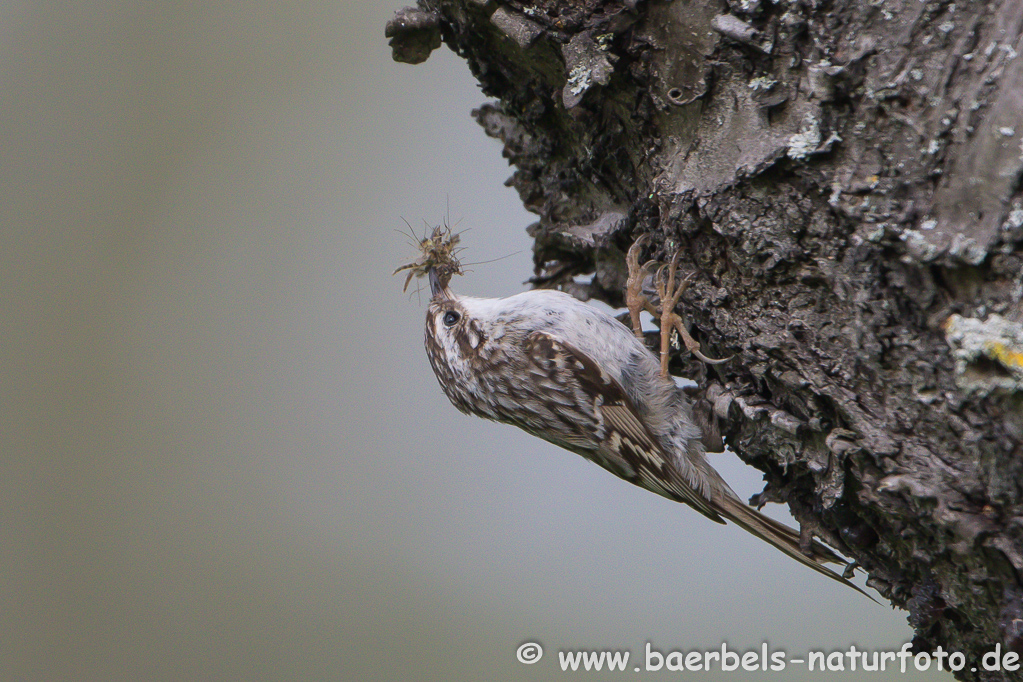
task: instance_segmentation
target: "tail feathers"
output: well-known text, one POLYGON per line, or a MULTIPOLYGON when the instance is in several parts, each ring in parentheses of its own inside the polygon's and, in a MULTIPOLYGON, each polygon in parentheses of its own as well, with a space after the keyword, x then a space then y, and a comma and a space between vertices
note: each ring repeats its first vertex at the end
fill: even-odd
POLYGON ((828 563, 844 564, 845 562, 834 552, 817 541, 812 541, 809 556, 802 551, 798 532, 781 523, 762 514, 752 507, 735 498, 725 496, 719 502, 717 511, 725 518, 733 522, 748 532, 772 545, 799 562, 826 576, 851 588, 877 603, 875 599, 860 588, 824 565, 828 563))

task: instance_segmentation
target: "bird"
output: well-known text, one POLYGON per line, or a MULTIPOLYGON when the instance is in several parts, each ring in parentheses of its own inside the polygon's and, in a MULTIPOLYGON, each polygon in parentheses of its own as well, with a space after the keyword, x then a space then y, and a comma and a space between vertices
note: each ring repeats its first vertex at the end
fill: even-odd
MULTIPOLYGON (((462 273, 452 247, 458 242, 439 228, 421 242, 422 258, 399 269, 428 277, 432 296, 426 312, 425 345, 429 362, 447 399, 463 413, 511 425, 595 463, 620 478, 666 498, 688 505, 715 523, 732 522, 814 570, 873 598, 825 564, 846 564, 835 552, 815 540, 801 543, 798 531, 762 514, 739 498, 707 460, 701 429, 694 418, 689 398, 668 374, 666 359, 656 357, 641 339, 641 335, 612 316, 565 293, 549 289, 534 289, 503 298, 480 298, 456 294, 448 287, 452 274, 462 273)), ((638 309, 648 309, 638 284, 647 269, 638 267, 638 248, 635 244, 627 259, 630 275, 627 298, 633 319, 638 324, 638 309)), ((674 275, 659 290, 662 305, 675 307, 674 275)), ((674 311, 663 313, 662 335, 685 326, 669 317, 674 311)))

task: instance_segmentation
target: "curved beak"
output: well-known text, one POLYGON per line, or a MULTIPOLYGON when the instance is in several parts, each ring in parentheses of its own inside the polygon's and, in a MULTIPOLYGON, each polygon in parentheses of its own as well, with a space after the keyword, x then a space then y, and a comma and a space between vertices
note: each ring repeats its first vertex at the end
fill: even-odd
POLYGON ((437 272, 436 268, 430 268, 428 275, 433 298, 442 298, 447 299, 451 298, 450 292, 444 284, 442 284, 440 277, 437 272))

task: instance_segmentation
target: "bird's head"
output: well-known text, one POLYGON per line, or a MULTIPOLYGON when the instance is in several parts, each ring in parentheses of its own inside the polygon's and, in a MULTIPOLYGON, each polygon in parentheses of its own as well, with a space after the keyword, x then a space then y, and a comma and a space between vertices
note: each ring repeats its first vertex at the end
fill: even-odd
POLYGON ((458 255, 459 234, 453 234, 447 225, 435 227, 430 235, 419 240, 420 258, 396 270, 395 274, 404 270, 410 270, 405 284, 406 288, 413 277, 428 277, 432 296, 426 315, 425 345, 431 365, 449 399, 463 412, 480 413, 480 407, 473 407, 481 392, 481 370, 492 359, 494 344, 488 342, 493 326, 489 321, 494 317, 492 306, 494 299, 481 299, 456 295, 448 288, 452 276, 463 274, 458 255))
POLYGON ((426 326, 426 343, 431 362, 436 370, 440 372, 439 365, 445 365, 453 372, 470 370, 469 364, 477 362, 487 339, 484 322, 479 314, 475 314, 471 302, 478 300, 459 296, 453 293, 431 272, 430 277, 433 294, 427 313, 426 326))

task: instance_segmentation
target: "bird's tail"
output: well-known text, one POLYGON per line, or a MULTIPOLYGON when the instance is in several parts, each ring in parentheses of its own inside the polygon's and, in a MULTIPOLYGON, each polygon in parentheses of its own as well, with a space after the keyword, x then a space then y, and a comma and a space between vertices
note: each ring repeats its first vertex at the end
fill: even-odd
POLYGON ((875 599, 841 575, 826 567, 828 563, 844 564, 845 562, 833 551, 815 540, 811 541, 810 554, 805 554, 800 547, 800 537, 798 532, 781 523, 762 514, 739 499, 725 494, 717 502, 716 509, 721 515, 755 536, 764 540, 799 562, 826 576, 851 588, 878 603, 875 599))

